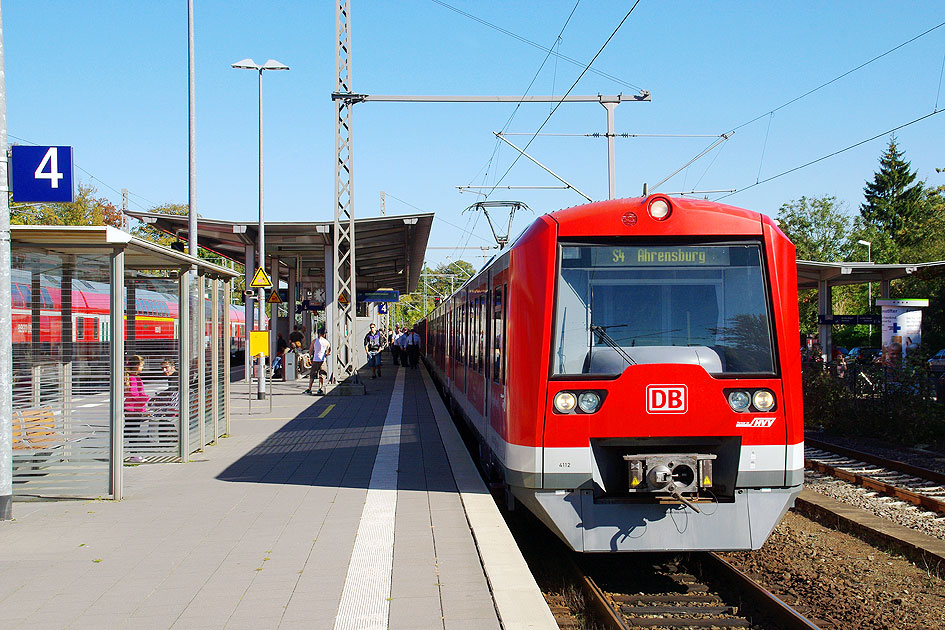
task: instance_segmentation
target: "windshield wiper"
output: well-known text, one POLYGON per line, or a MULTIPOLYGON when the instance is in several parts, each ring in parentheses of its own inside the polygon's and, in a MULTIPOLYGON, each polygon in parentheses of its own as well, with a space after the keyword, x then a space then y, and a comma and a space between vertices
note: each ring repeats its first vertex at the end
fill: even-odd
POLYGON ((638 363, 605 331, 609 328, 620 327, 626 327, 628 324, 618 324, 620 325, 600 326, 591 325, 590 330, 596 334, 601 341, 613 349, 630 365, 634 365, 638 363))

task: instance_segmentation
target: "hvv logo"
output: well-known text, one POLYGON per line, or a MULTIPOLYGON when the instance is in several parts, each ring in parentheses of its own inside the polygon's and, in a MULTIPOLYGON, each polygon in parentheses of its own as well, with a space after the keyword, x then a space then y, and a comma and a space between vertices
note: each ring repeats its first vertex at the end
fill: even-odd
POLYGON ((647 405, 647 411, 650 413, 685 413, 687 410, 687 400, 688 398, 686 385, 648 385, 646 389, 647 405))

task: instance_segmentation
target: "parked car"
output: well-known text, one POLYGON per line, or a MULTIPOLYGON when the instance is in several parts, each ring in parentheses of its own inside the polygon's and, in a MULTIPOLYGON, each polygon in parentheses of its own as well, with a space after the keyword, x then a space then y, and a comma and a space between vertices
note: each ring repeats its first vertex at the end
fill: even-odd
POLYGON ((945 372, 945 349, 941 349, 928 360, 928 366, 931 372, 945 372))
POLYGON ((863 347, 855 347, 851 349, 846 358, 847 362, 851 364, 853 363, 863 365, 867 365, 873 363, 875 359, 881 355, 881 351, 879 348, 863 347))

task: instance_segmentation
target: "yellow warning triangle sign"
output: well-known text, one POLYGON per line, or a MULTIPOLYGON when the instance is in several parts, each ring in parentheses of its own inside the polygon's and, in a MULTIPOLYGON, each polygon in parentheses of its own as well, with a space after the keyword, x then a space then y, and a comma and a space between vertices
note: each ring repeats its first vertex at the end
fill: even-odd
POLYGON ((258 268, 250 284, 250 287, 257 288, 268 288, 272 286, 270 279, 263 268, 258 268))
POLYGON ((348 300, 344 293, 340 294, 338 300, 339 304, 344 305, 348 303, 348 300))
POLYGON ((270 293, 270 297, 267 299, 267 303, 272 304, 280 304, 284 302, 280 297, 278 291, 274 291, 270 293))

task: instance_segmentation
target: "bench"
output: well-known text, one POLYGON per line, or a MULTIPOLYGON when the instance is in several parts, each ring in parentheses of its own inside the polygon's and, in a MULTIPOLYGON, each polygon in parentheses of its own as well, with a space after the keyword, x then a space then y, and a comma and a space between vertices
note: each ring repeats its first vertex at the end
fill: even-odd
POLYGON ((62 446, 71 441, 60 433, 56 428, 55 417, 52 409, 47 407, 14 410, 12 427, 13 451, 44 451, 62 446))

